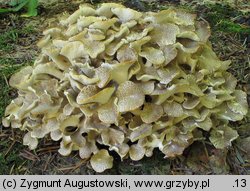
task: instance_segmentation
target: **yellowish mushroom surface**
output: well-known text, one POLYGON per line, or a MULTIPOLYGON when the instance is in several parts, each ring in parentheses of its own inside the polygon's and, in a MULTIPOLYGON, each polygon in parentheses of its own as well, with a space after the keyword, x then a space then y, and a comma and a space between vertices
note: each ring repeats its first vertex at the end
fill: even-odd
POLYGON ((153 155, 154 149, 158 149, 165 154, 165 158, 180 155, 194 141, 198 132, 209 132, 211 143, 217 148, 224 148, 230 146, 232 141, 238 137, 237 131, 229 127, 228 122, 242 120, 248 109, 246 95, 243 91, 235 89, 237 82, 233 75, 226 71, 230 65, 230 61, 221 61, 213 51, 208 39, 210 35, 210 27, 206 21, 197 21, 196 15, 173 9, 164 10, 157 13, 153 12, 141 13, 118 4, 107 3, 95 8, 88 5, 81 5, 79 9, 68 17, 61 20, 54 26, 44 31, 44 37, 39 41, 38 45, 41 51, 33 66, 29 66, 14 74, 10 80, 10 85, 18 90, 18 97, 12 101, 6 109, 3 125, 7 127, 18 128, 25 132, 23 143, 31 149, 37 148, 38 140, 46 136, 55 141, 61 141, 59 153, 66 156, 73 151, 79 151, 79 156, 84 159, 90 159, 90 163, 95 171, 100 172, 112 168, 113 159, 109 151, 117 152, 121 159, 130 158, 136 161, 153 155))

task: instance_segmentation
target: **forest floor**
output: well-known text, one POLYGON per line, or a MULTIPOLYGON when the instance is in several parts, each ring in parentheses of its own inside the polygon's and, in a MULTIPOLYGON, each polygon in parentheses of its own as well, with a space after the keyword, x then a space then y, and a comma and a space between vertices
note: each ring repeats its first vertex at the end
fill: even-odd
MULTIPOLYGON (((34 151, 31 151, 26 147, 22 145, 22 132, 8 128, 4 128, 1 124, 1 119, 4 113, 5 108, 16 95, 16 91, 8 86, 8 80, 12 74, 25 65, 31 65, 39 53, 35 43, 42 37, 42 32, 46 27, 50 20, 58 16, 64 11, 72 13, 78 7, 80 3, 87 3, 96 4, 104 2, 119 2, 131 8, 141 11, 157 11, 171 7, 177 7, 197 14, 199 19, 205 19, 210 23, 212 31, 210 39, 214 49, 221 60, 232 60, 232 64, 229 70, 238 80, 238 84, 237 88, 245 91, 248 95, 248 103, 250 103, 250 5, 245 1, 226 1, 219 1, 205 0, 201 1, 183 0, 124 0, 114 1, 92 0, 71 0, 65 1, 53 0, 54 3, 39 5, 37 17, 26 18, 20 17, 20 12, 13 14, 0 14, 0 174, 96 174, 91 168, 89 162, 79 158, 78 154, 73 154, 68 157, 60 156, 57 150, 60 145, 47 139, 40 142, 40 147, 34 151)), ((190 147, 186 149, 183 155, 174 159, 163 159, 164 155, 157 151, 155 151, 153 156, 136 162, 127 159, 121 162, 117 157, 114 163, 114 167, 110 170, 105 171, 103 174, 250 174, 250 113, 241 121, 229 124, 237 130, 240 136, 233 144, 231 148, 220 150, 215 149, 208 141, 194 142, 190 147)))

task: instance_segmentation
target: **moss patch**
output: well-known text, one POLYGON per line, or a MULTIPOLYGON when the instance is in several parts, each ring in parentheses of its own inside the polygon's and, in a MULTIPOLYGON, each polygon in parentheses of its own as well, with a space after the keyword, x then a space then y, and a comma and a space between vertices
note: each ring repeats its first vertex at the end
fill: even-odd
POLYGON ((205 18, 210 24, 215 31, 219 31, 231 33, 250 34, 250 29, 244 22, 246 15, 245 15, 240 11, 229 6, 230 5, 216 4, 210 4, 206 5, 206 13, 204 14, 205 18), (239 22, 237 24, 236 20, 237 21, 239 22))

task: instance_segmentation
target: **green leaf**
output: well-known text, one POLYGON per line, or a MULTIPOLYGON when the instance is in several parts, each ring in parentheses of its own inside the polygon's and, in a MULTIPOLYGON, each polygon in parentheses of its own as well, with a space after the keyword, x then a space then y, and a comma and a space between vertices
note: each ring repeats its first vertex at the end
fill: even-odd
POLYGON ((37 16, 37 12, 38 0, 29 0, 27 5, 26 5, 28 10, 27 13, 20 15, 23 17, 28 17, 37 16))
POLYGON ((234 130, 231 128, 225 125, 224 126, 220 126, 216 128, 211 131, 211 136, 209 138, 212 144, 218 149, 223 149, 227 147, 231 146, 231 142, 237 138, 239 136, 236 130, 234 130))
POLYGON ((17 3, 17 1, 13 2, 15 1, 12 2, 14 3, 10 2, 11 7, 12 5, 17 5, 17 6, 12 8, 0 9, 0 13, 15 12, 19 11, 21 9, 27 4, 29 0, 22 0, 24 1, 20 1, 19 4, 15 4, 17 3))
POLYGON ((4 9, 0 8, 0 13, 4 13, 11 12, 11 9, 6 9, 8 8, 4 9))
POLYGON ((13 0, 15 1, 11 1, 9 5, 14 6, 13 8, 5 9, 0 9, 0 13, 15 12, 19 11, 20 10, 25 6, 27 7, 27 11, 26 13, 21 15, 23 17, 28 17, 37 16, 37 12, 38 0, 13 0))
POLYGON ((23 8, 28 2, 30 0, 22 0, 24 1, 20 2, 21 3, 17 5, 17 6, 10 9, 11 11, 16 12, 23 8))
POLYGON ((13 7, 18 5, 24 2, 27 2, 27 0, 11 0, 8 4, 8 5, 13 6, 13 7))

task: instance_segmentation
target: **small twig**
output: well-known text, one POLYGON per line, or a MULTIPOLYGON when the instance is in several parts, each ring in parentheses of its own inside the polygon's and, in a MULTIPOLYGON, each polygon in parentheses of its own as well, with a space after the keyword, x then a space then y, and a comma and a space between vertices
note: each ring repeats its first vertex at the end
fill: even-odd
POLYGON ((16 142, 15 139, 7 150, 4 155, 4 157, 6 157, 13 147, 16 142))
POLYGON ((46 162, 44 166, 43 171, 46 171, 49 163, 50 163, 50 161, 52 161, 53 160, 54 156, 52 159, 52 160, 51 159, 51 152, 50 154, 47 161, 46 162))
POLYGON ((40 161, 40 158, 37 156, 26 150, 22 150, 24 151, 20 153, 20 156, 29 160, 35 161, 38 160, 40 161))
POLYGON ((25 160, 20 166, 19 165, 17 169, 20 170, 21 170, 21 169, 27 161, 25 160))
POLYGON ((77 169, 84 163, 88 160, 86 158, 85 160, 81 160, 81 162, 80 162, 74 166, 67 167, 61 168, 60 168, 57 170, 64 171, 70 171, 68 172, 73 171, 77 169))
POLYGON ((9 87, 9 84, 7 79, 5 75, 3 75, 5 81, 7 86, 9 87))
POLYGON ((15 165, 15 163, 11 168, 9 174, 10 175, 12 175, 15 165))
POLYGON ((209 156, 208 151, 206 145, 204 141, 202 141, 204 148, 204 149, 207 159, 209 159, 209 156))
POLYGON ((40 156, 41 152, 43 154, 48 152, 52 152, 59 149, 59 146, 53 146, 49 147, 43 148, 37 150, 37 154, 38 152, 40 156))
POLYGON ((250 163, 246 163, 241 166, 243 167, 250 167, 250 163))
POLYGON ((5 137, 7 137, 9 135, 2 133, 0 134, 0 138, 5 137))
POLYGON ((237 148, 238 149, 246 154, 247 154, 247 151, 243 149, 237 145, 235 143, 235 145, 237 148))

